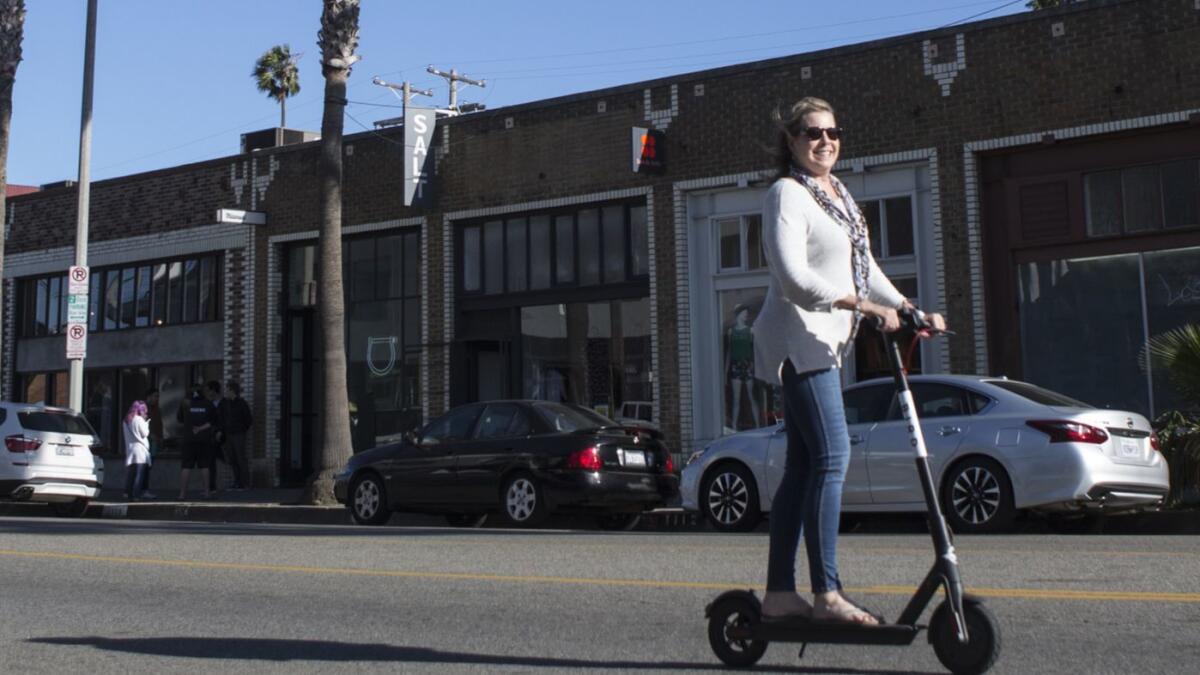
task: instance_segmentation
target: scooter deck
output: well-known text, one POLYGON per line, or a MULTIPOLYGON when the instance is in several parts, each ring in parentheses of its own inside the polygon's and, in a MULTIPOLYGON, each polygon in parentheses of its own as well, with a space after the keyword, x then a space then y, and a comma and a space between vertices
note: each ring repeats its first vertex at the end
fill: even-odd
POLYGON ((787 621, 762 621, 750 626, 732 627, 728 631, 731 638, 745 638, 770 642, 786 642, 840 644, 906 645, 912 643, 921 630, 918 626, 902 624, 883 624, 871 626, 862 626, 838 622, 816 621, 805 619, 796 619, 787 621), (746 635, 739 635, 744 630, 746 635))

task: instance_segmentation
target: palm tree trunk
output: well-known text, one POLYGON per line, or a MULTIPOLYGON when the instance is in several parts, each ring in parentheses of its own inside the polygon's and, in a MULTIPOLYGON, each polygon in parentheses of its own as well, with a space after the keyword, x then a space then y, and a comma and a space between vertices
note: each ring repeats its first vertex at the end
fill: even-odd
MULTIPOLYGON (((23 26, 25 11, 24 0, 0 0, 0 318, 3 318, 3 266, 7 224, 7 208, 6 201, 7 181, 6 170, 12 108, 12 95, 16 71, 22 56, 23 26)), ((0 330, 0 373, 3 369, 5 350, 0 330)))
POLYGON ((281 115, 280 128, 286 128, 286 98, 282 96, 279 100, 281 108, 281 115))
MULTIPOLYGON (((7 226, 7 210, 6 199, 7 183, 6 170, 12 107, 12 91, 14 79, 6 75, 0 78, 0 318, 3 317, 4 300, 3 269, 7 226)), ((5 346, 3 342, 3 331, 0 329, 0 374, 6 362, 5 355, 5 346)))
POLYGON ((336 504, 333 492, 333 476, 350 458, 352 445, 349 420, 345 345, 345 314, 342 273, 342 151, 343 115, 348 69, 325 68, 325 99, 321 132, 320 180, 322 218, 319 241, 319 269, 318 310, 323 349, 322 363, 324 379, 321 427, 324 431, 316 450, 314 473, 305 491, 305 502, 312 504, 336 504))

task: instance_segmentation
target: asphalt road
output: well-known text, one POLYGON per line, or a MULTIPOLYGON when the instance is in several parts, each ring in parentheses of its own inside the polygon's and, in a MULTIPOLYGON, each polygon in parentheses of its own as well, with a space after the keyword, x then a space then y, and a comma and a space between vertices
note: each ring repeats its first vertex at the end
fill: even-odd
MULTIPOLYGON (((707 644, 703 607, 724 588, 761 588, 765 573, 766 535, 475 530, 0 519, 1 645, 5 670, 46 673, 424 671, 457 672, 700 672, 721 669, 707 644)), ((1200 542, 1194 537, 1041 536, 958 537, 958 550, 968 589, 987 597, 1002 625, 1004 646, 994 673, 1138 673, 1191 672, 1200 658, 1200 542)), ((853 596, 894 619, 933 558, 923 535, 850 535, 841 539, 842 576, 853 596)), ((910 648, 810 645, 802 661, 790 644, 772 645, 759 665, 761 671, 820 673, 944 672, 922 637, 910 648)))

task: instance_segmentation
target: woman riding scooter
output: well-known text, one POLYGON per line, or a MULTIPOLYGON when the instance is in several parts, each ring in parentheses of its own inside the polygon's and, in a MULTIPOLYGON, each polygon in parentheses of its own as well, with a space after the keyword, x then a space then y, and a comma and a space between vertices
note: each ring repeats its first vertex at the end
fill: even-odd
MULTIPOLYGON (((886 333, 900 328, 897 311, 912 305, 888 280, 871 256, 867 225, 851 194, 832 173, 840 152, 841 129, 837 127, 832 107, 823 100, 807 96, 776 117, 779 128, 779 176, 766 195, 764 207, 764 246, 771 278, 763 309, 754 324, 755 370, 759 379, 782 386, 788 447, 784 474, 772 504, 767 589, 762 605, 763 620, 776 621, 799 617, 872 626, 880 622, 877 617, 845 597, 837 570, 836 548, 843 484, 851 453, 841 393, 840 361, 853 342, 861 319, 874 319, 886 333), (805 537, 813 601, 811 605, 795 591, 795 559, 801 531, 805 537)), ((945 322, 939 314, 926 316, 935 330, 944 330, 945 322)))

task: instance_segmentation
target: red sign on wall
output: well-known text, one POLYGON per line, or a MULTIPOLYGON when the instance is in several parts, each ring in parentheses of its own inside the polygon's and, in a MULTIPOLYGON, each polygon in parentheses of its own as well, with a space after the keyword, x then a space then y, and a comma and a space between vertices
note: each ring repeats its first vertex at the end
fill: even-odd
POLYGON ((638 127, 633 127, 632 132, 632 168, 635 173, 662 173, 665 169, 665 131, 638 127))

